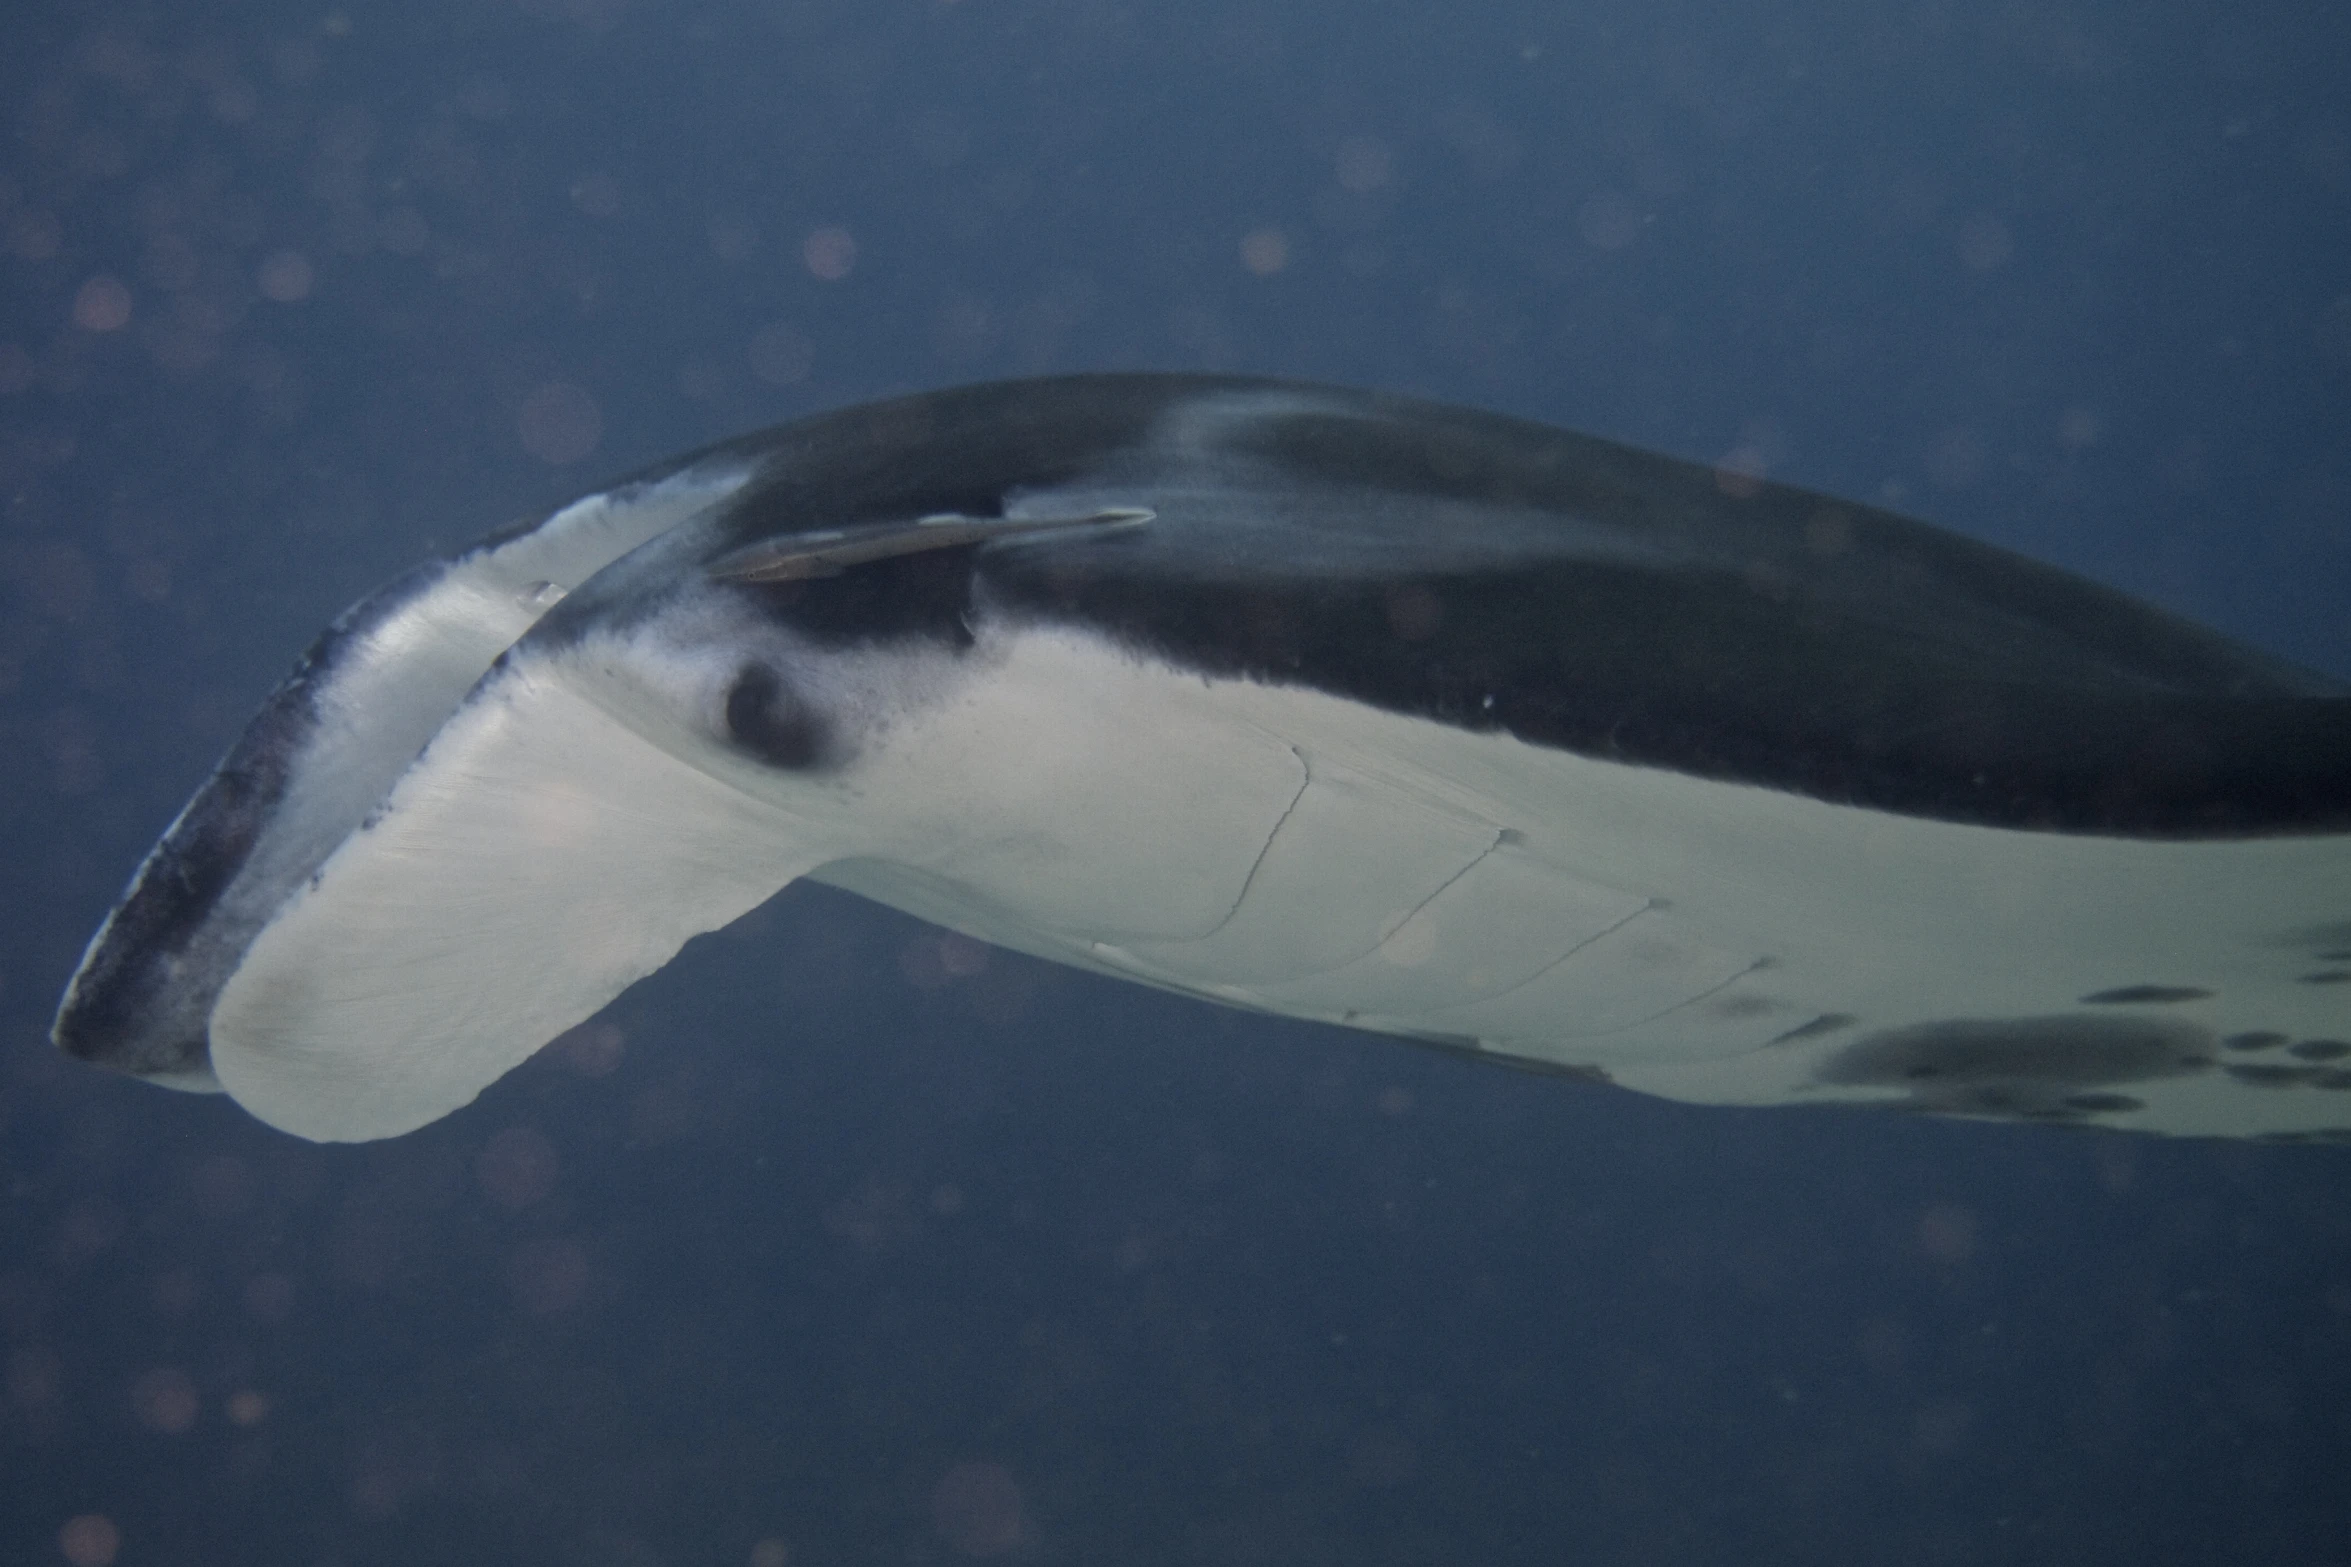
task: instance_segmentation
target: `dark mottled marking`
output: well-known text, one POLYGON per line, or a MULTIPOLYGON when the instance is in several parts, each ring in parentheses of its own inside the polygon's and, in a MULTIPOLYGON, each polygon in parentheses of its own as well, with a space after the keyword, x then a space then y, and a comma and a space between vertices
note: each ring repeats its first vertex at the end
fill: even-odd
POLYGON ((2341 955, 2351 958, 2351 919, 2340 922, 2323 924, 2283 933, 2271 938, 2274 945, 2285 947, 2300 947, 2321 961, 2335 961, 2341 955))
POLYGON ((2351 950, 2331 950, 2314 953, 2316 959, 2323 962, 2336 963, 2351 963, 2351 950))
MULTIPOLYGON (((1435 1031, 1421 1031, 1400 1036, 1441 1050, 1474 1055, 1487 1054, 1482 1040, 1476 1036, 1446 1033, 1435 1031)), ((1350 1020, 1361 1014, 1349 1013, 1350 1020)))
POLYGON ((2084 1004, 2152 1004, 2187 1002, 2211 998, 2213 992, 2198 987, 2139 984, 2100 991, 2080 998, 2084 1004))
POLYGON ((2351 1090, 2351 1070, 2339 1069, 2325 1069, 2319 1071, 2312 1085, 2322 1090, 2333 1091, 2351 1090))
POLYGON ((2298 1042, 2290 1047, 2288 1053, 2300 1059, 2314 1061, 2332 1061, 2351 1055, 2351 1043, 2330 1039, 2314 1039, 2298 1042))
POLYGON ((2321 1074, 2322 1069, 2313 1067, 2297 1067, 2268 1063, 2230 1064, 2224 1069, 2230 1078, 2254 1087, 2269 1088, 2299 1087, 2313 1084, 2321 1074))
POLYGON ((1768 1040, 1769 1046, 1795 1042, 1817 1037, 1849 1027, 1858 1020, 1852 1014, 1826 1013, 1768 1040))
POLYGON ((772 766, 793 771, 809 769, 822 759, 826 748, 825 724, 782 681, 771 667, 756 663, 743 666, 725 698, 725 718, 731 738, 743 749, 772 766))
POLYGON ((2312 985, 2333 985, 2351 983, 2351 968, 2319 971, 2299 976, 2300 983, 2312 985))
POLYGON ((2067 1096, 2062 1102, 2064 1108, 2085 1113, 2116 1113, 2144 1109, 2144 1101, 2126 1095, 2094 1092, 2067 1096))
POLYGON ((1829 1085, 1904 1089, 1903 1108, 1938 1113, 2057 1121, 2078 1120, 2092 1113, 2072 1101, 2107 1097, 2101 1091, 2116 1085, 2192 1075, 2210 1068, 2211 1034, 2192 1024, 2133 1017, 2060 1015, 2039 1018, 1947 1021, 1869 1034, 1826 1062, 1819 1079, 1829 1085))
POLYGON ((2280 1033, 2264 1031, 2255 1031, 2229 1035, 2221 1041, 2223 1048, 2230 1051, 2249 1052, 2270 1049, 2286 1043, 2288 1036, 2280 1033))
POLYGON ((1734 995, 1713 1003, 1709 1009, 1716 1016, 1731 1019, 1759 1016, 1781 1008, 1783 1004, 1765 997, 1734 995))

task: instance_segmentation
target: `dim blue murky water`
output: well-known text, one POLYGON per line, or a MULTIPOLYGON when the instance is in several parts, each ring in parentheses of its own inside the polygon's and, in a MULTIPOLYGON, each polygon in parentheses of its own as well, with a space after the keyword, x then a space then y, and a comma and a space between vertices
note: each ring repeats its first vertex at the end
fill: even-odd
POLYGON ((2196 1144, 1850 1114, 1703 1111, 1188 1003, 977 947, 834 893, 800 888, 687 956, 452 1119, 380 1146, 313 1148, 236 1111, 79 1069, 44 1040, 57 990, 135 861, 302 645, 344 603, 417 559, 676 451, 806 411, 969 379, 1090 368, 1226 369, 1343 381, 1479 404, 1890 505, 2097 576, 2316 667, 2351 676, 2351 14, 2317 4, 1263 0, 418 0, 414 4, 22 3, 0 61, 0 1560, 91 1567, 359 1567, 450 1562, 670 1567, 970 1562, 1387 1567, 1426 1563, 2341 1562, 2351 1531, 2351 1149, 2196 1144))

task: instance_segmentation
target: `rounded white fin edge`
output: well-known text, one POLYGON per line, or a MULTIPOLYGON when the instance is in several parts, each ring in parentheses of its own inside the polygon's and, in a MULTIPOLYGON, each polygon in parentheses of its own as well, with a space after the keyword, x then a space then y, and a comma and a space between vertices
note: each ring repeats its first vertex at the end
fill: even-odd
POLYGON ((689 938, 737 919, 823 859, 784 813, 743 794, 621 725, 543 660, 506 669, 471 698, 394 788, 373 820, 346 840, 254 940, 211 1015, 211 1061, 227 1093, 263 1122, 314 1141, 361 1141, 400 1135, 449 1113, 673 956, 689 938))

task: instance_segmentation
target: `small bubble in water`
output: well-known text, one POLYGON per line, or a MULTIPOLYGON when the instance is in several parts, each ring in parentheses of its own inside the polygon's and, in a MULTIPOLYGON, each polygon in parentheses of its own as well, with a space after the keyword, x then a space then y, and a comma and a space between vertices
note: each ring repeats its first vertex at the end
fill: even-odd
POLYGON ((273 252, 260 263, 256 276, 258 289, 266 298, 279 303, 294 303, 309 297, 315 282, 314 266, 303 253, 291 249, 273 252))
POLYGON ((1268 227, 1251 231, 1239 241, 1240 257, 1245 268, 1254 275, 1262 277, 1271 276, 1283 270, 1290 260, 1290 247, 1287 238, 1279 229, 1268 227))
POLYGON ((175 1436, 187 1433, 198 1421, 201 1399, 195 1384, 187 1374, 174 1368, 163 1367, 152 1370, 141 1376, 133 1386, 131 1394, 134 1412, 143 1427, 158 1434, 175 1436))
POLYGON ((110 1567, 119 1552, 121 1541, 120 1530, 109 1517, 99 1514, 84 1514, 71 1519, 59 1530, 58 1545, 65 1559, 76 1567, 110 1567))
POLYGON ((128 288, 116 278, 101 274, 86 281, 76 293, 73 306, 73 319, 76 325, 88 331, 100 333, 118 330, 128 323, 132 314, 132 297, 128 288))
POLYGON ((808 270, 816 277, 825 281, 837 281, 848 276, 857 260, 858 244, 848 229, 838 226, 825 226, 812 231, 803 243, 803 258, 808 270))
POLYGON ((601 412, 588 390, 568 381, 554 380, 540 385, 525 398, 518 412, 518 434, 526 451, 552 465, 564 465, 584 459, 598 446, 602 432, 601 412))

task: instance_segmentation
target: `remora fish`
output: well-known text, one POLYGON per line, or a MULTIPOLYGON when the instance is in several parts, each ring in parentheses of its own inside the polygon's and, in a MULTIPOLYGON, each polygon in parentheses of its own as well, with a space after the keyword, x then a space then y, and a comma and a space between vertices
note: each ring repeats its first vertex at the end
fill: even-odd
POLYGON ((1772 484, 1734 498, 1701 467, 1489 414, 1316 386, 1176 376, 1110 376, 976 386, 819 416, 692 455, 408 575, 340 618, 271 699, 142 867, 66 994, 55 1037, 80 1058, 182 1088, 223 1088, 260 1119, 315 1140, 389 1137, 443 1116, 679 950, 806 875, 1017 950, 1227 1003, 1354 1026, 1704 1103, 1847 1103, 2201 1134, 2323 1136, 2351 1129, 2351 691, 2088 582, 1884 512, 1772 484))

